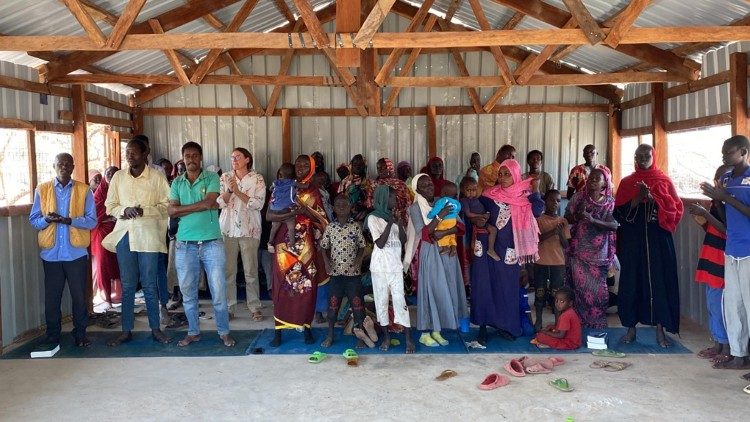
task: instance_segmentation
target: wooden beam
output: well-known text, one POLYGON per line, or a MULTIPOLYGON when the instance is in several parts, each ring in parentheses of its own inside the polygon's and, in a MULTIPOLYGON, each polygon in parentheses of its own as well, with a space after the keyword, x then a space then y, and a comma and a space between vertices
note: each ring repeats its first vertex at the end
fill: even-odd
MULTIPOLYGON (((549 45, 544 47, 540 53, 536 54, 531 53, 526 60, 517 67, 516 72, 518 84, 525 84, 541 67, 551 56, 556 50, 559 47, 555 45, 549 45)), ((566 24, 564 28, 573 28, 578 24, 573 17, 566 24)))
MULTIPOLYGON (((262 105, 253 91, 252 85, 241 85, 241 89, 242 89, 247 99, 256 115, 260 116, 264 115, 264 111, 262 105)), ((230 54, 226 53, 223 53, 222 56, 225 62, 228 66, 232 75, 236 75, 241 76, 242 74, 238 66, 230 54)))
POLYGON ((71 85, 71 105, 70 118, 67 120, 72 120, 74 127, 72 139, 72 155, 76 164, 72 176, 74 179, 88 184, 87 132, 87 118, 85 100, 85 91, 83 85, 71 85))
MULTIPOLYGON (((206 55, 190 78, 191 83, 199 84, 209 71, 210 71, 211 67, 223 50, 223 48, 214 48, 206 55)), ((238 31, 240 27, 245 21, 252 11, 258 2, 258 0, 246 0, 235 15, 230 23, 226 28, 224 32, 227 33, 232 33, 238 31)))
POLYGON ((118 49, 124 38, 132 26, 145 3, 147 0, 130 0, 120 16, 117 23, 112 30, 109 37, 106 42, 107 46, 114 49, 118 49))
MULTIPOLYGON (((464 60, 459 49, 451 49, 451 55, 456 64, 459 74, 463 77, 469 77, 470 75, 464 60)), ((467 93, 472 104, 472 105, 477 113, 481 113, 483 109, 479 95, 475 87, 467 87, 467 93)))
POLYGON ((618 186, 622 175, 621 162, 622 164, 621 156, 622 150, 620 130, 621 111, 610 104, 608 114, 608 123, 609 133, 608 152, 607 156, 608 162, 608 166, 611 171, 611 180, 614 186, 618 186))
POLYGON ((132 109, 129 105, 112 100, 102 95, 87 91, 86 90, 85 95, 86 101, 116 110, 128 113, 132 113, 132 109))
MULTIPOLYGON (((584 74, 552 75, 540 75, 532 76, 525 85, 536 86, 559 86, 582 85, 605 85, 617 83, 636 82, 665 82, 679 80, 676 76, 664 72, 642 73, 631 73, 621 74, 594 74, 588 75, 584 74)), ((429 77, 392 77, 386 86, 402 87, 479 87, 504 86, 505 81, 500 76, 471 76, 467 77, 445 76, 431 76, 429 77)))
MULTIPOLYGON (((92 18, 98 21, 103 21, 113 27, 117 24, 119 17, 103 8, 91 3, 87 0, 79 0, 84 9, 86 9, 92 18)), ((62 3, 65 4, 65 0, 58 0, 62 3)))
POLYGON ((284 0, 273 0, 275 5, 277 9, 287 20, 290 24, 295 22, 296 19, 284 0))
MULTIPOLYGON (((133 122, 130 120, 98 115, 86 115, 87 122, 90 123, 100 124, 112 126, 125 127, 129 128, 133 127, 133 122)), ((75 115, 73 111, 59 110, 58 113, 58 118, 61 120, 70 120, 74 122, 74 135, 75 133, 75 115)))
MULTIPOLYGON (((272 115, 279 99, 283 89, 283 85, 276 85, 273 90, 269 99, 266 107, 265 114, 272 115)), ((289 50, 282 60, 279 71, 278 76, 286 76, 293 60, 295 54, 294 50, 289 50)))
MULTIPOLYGON (((609 106, 605 104, 516 104, 514 105, 497 105, 490 110, 488 114, 543 113, 588 112, 607 112, 609 106)), ((252 111, 246 108, 214 108, 192 107, 178 107, 174 108, 137 108, 146 116, 253 116, 252 111)), ((359 116, 358 110, 351 108, 299 108, 295 109, 287 109, 292 117, 326 116, 359 116)), ((472 106, 436 106, 436 115, 456 115, 477 114, 472 106)), ((412 116, 426 116, 426 107, 404 107, 393 109, 393 115, 412 116)), ((275 109, 272 116, 281 116, 281 109, 275 109)), ((268 113, 265 117, 272 117, 268 113)))
MULTIPOLYGON (((695 92, 730 82, 731 75, 729 70, 702 78, 696 81, 691 81, 678 85, 673 86, 665 89, 664 94, 665 99, 668 99, 695 92)), ((632 99, 622 103, 621 109, 628 109, 650 104, 652 95, 653 94, 649 93, 632 99)))
POLYGON ((36 131, 42 131, 62 133, 66 133, 73 134, 74 128, 72 124, 51 123, 43 121, 31 121, 36 131))
MULTIPOLYGON (((364 5, 359 1, 335 1, 336 13, 335 25, 337 33, 352 33, 357 31, 360 27, 362 9, 364 5)), ((339 66, 346 67, 360 67, 360 51, 354 48, 336 48, 336 62, 339 66)))
POLYGON ((604 42, 610 47, 615 48, 618 46, 623 34, 627 33, 643 10, 649 5, 650 0, 631 0, 619 17, 615 25, 611 29, 604 42))
POLYGON ((9 129, 15 129, 34 130, 34 125, 28 121, 12 118, 0 118, 0 128, 9 129))
POLYGON ((282 162, 286 163, 288 162, 292 162, 292 148, 291 131, 291 127, 290 114, 288 109, 281 109, 282 131, 282 162))
MULTIPOLYGON (((335 35, 331 38, 323 31, 321 22, 316 15, 311 5, 308 0, 294 0, 301 17, 305 24, 309 33, 307 37, 311 37, 310 41, 313 46, 321 49, 329 60, 332 69, 344 82, 348 86, 352 85, 356 79, 348 69, 339 66, 336 60, 336 54, 333 48, 337 45, 334 41, 331 46, 331 39, 335 39, 335 35)), ((351 98, 356 102, 360 102, 353 97, 351 98)), ((347 93, 354 94, 350 89, 347 93)), ((287 39, 287 44, 289 43, 289 39, 287 39)))
POLYGON ((735 52, 730 55, 730 107, 732 131, 732 135, 740 135, 749 136, 748 129, 748 97, 747 92, 748 62, 747 53, 743 52, 735 52))
POLYGON ((667 123, 665 126, 667 133, 691 130, 715 126, 730 124, 732 120, 731 113, 723 113, 723 114, 707 116, 703 117, 667 123))
POLYGON ((516 12, 503 26, 502 29, 507 30, 511 30, 515 28, 523 19, 526 15, 525 14, 520 12, 516 12))
MULTIPOLYGON (((394 48, 382 65, 380 70, 376 76, 375 81, 377 84, 382 86, 390 76, 390 74, 399 62, 401 56, 405 50, 404 48, 394 48)), ((414 32, 421 24, 428 13, 430 8, 434 2, 434 0, 426 0, 411 18, 410 22, 404 31, 406 33, 414 32)), ((431 30, 431 25, 429 29, 425 24, 425 31, 431 30)), ((458 0, 452 0, 455 2, 458 0)))
POLYGON ((57 78, 55 81, 48 82, 51 84, 84 84, 107 83, 126 83, 149 84, 173 84, 180 85, 181 83, 177 77, 168 75, 138 74, 71 74, 57 78))
POLYGON ((107 40, 100 28, 88 12, 78 0, 64 0, 65 4, 84 30, 90 39, 96 46, 101 47, 105 45, 107 40))
MULTIPOLYGON (((675 54, 661 49, 652 45, 642 45, 636 46, 618 45, 616 50, 622 53, 653 64, 666 70, 682 75, 688 80, 697 80, 700 64, 692 60, 686 59, 675 54)), ((561 27, 569 20, 572 15, 566 11, 549 4, 541 0, 491 0, 494 2, 505 6, 556 27, 561 27)), ((553 60, 560 60, 556 56, 553 60)), ((647 41, 653 43, 659 41, 647 41)), ((565 42, 566 45, 573 44, 565 42)), ((543 43, 546 45, 551 43, 543 43)))
MULTIPOLYGON (((358 70, 357 83, 359 97, 364 99, 369 116, 381 116, 381 89, 374 81, 375 76, 379 68, 378 51, 374 49, 368 49, 364 50, 358 50, 360 57, 360 66, 358 70)), ((364 22, 375 5, 377 0, 364 0, 360 12, 360 21, 364 22)))
MULTIPOLYGON (((165 31, 169 31, 201 17, 208 13, 218 10, 235 3, 240 0, 193 0, 190 4, 182 5, 153 17, 159 20, 165 31)), ((58 60, 47 64, 46 69, 46 74, 40 74, 40 78, 51 80, 101 60, 113 54, 117 51, 83 51, 65 55, 58 60)), ((129 34, 146 34, 150 32, 150 27, 147 22, 142 22, 131 27, 129 34)), ((30 48, 23 51, 54 50, 70 50, 54 47, 50 49, 38 48, 30 48)), ((180 45, 174 48, 181 48, 180 45)))
POLYGON ((212 13, 208 13, 202 17, 203 20, 215 29, 219 31, 224 32, 226 28, 226 24, 219 19, 213 14, 212 13))
POLYGON ((24 79, 21 79, 8 76, 0 75, 0 88, 6 88, 30 92, 41 93, 64 97, 71 97, 71 92, 69 88, 63 87, 52 86, 40 83, 28 81, 24 79))
POLYGON ((643 127, 634 128, 626 129, 621 129, 620 132, 621 137, 630 137, 651 134, 651 126, 645 126, 643 127))
MULTIPOLYGON (((362 49, 368 48, 368 44, 386 17, 396 0, 378 0, 352 41, 352 43, 362 49)), ((359 3, 357 2, 349 2, 352 3, 359 3)))
MULTIPOLYGON (((167 49, 162 51, 172 66, 174 70, 175 74, 180 82, 184 85, 190 84, 190 80, 182 66, 180 59, 177 55, 175 50, 167 49)), ((163 34, 164 32, 163 28, 157 19, 150 19, 148 22, 152 29, 155 34, 163 34)))
POLYGON ((651 131, 654 148, 656 152, 656 159, 654 164, 658 166, 664 173, 669 174, 669 168, 667 134, 666 130, 665 109, 664 85, 661 83, 651 83, 653 97, 652 100, 652 120, 651 131))
POLYGON ((427 117, 426 121, 427 137, 427 155, 426 159, 428 160, 432 157, 437 156, 437 135, 436 112, 436 106, 427 106, 426 109, 427 117))
POLYGON ((606 34, 603 32, 598 23, 592 16, 581 0, 563 0, 563 2, 571 13, 580 28, 589 41, 591 45, 597 44, 606 38, 606 34))
POLYGON ((36 149, 35 130, 27 130, 27 150, 28 164, 30 179, 30 187, 29 198, 31 203, 33 203, 36 188, 38 184, 38 175, 37 166, 36 149))
POLYGON ((131 114, 132 123, 132 127, 131 129, 133 134, 143 134, 144 132, 143 109, 140 107, 135 107, 132 116, 131 114))

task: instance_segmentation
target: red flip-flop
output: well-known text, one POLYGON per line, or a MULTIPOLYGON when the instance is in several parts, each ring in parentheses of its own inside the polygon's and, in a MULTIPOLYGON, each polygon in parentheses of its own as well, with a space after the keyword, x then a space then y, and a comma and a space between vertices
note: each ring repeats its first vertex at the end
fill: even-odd
POLYGON ((509 383, 509 379, 506 377, 497 373, 491 373, 484 379, 482 383, 478 385, 478 388, 482 390, 492 390, 506 385, 509 383))
POLYGON ((510 375, 517 377, 523 377, 526 375, 525 372, 524 367, 517 359, 512 359, 506 363, 503 367, 510 375))

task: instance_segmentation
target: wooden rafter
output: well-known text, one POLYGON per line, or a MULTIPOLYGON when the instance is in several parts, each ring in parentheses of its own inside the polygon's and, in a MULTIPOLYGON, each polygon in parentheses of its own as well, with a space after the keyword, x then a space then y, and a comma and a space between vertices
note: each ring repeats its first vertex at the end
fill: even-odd
POLYGON ((284 0, 273 0, 276 7, 279 12, 286 18, 289 23, 293 24, 296 20, 296 19, 284 0))
MULTIPOLYGON (((251 85, 241 85, 241 88, 246 96, 247 100, 251 104, 254 111, 256 115, 260 116, 264 116, 264 111, 262 106, 256 95, 254 93, 251 85)), ((229 68, 232 75, 242 76, 242 73, 237 64, 234 60, 231 55, 226 52, 222 54, 222 57, 229 68)))
POLYGON ((226 30, 227 25, 218 18, 213 14, 212 13, 208 13, 202 17, 204 21, 217 30, 223 32, 226 30))
MULTIPOLYGON (((538 54, 530 54, 528 58, 517 67, 516 71, 517 77, 516 79, 519 84, 524 84, 533 76, 550 57, 559 46, 553 45, 548 45, 538 54)), ((577 22, 575 18, 571 18, 564 28, 573 28, 577 26, 577 22)))
MULTIPOLYGON (((624 45, 620 44, 615 50, 625 54, 682 76, 686 79, 693 80, 697 79, 700 68, 700 64, 694 61, 686 59, 668 51, 663 50, 650 44, 630 45, 624 45)), ((541 0, 490 0, 496 3, 505 6, 556 27, 561 27, 573 16, 566 11, 549 4, 541 0)), ((660 42, 654 40, 646 41, 646 43, 660 42)), ((566 45, 574 44, 565 42, 566 45)), ((691 42, 689 41, 677 41, 681 42, 691 42)))
MULTIPOLYGON (((466 77, 470 76, 469 72, 460 50, 458 49, 451 49, 450 53, 457 67, 458 72, 462 77, 466 77)), ((481 99, 475 87, 467 87, 467 93, 471 103, 477 113, 481 113, 482 109, 481 99)), ((438 20, 438 24, 444 31, 446 28, 446 23, 442 20, 438 20)))
POLYGON ((99 47, 105 46, 107 39, 99 27, 89 13, 78 0, 64 0, 64 3, 79 23, 93 43, 99 47))
POLYGON ((330 42, 328 35, 323 31, 321 23, 308 0, 294 0, 301 17, 305 24, 309 33, 312 38, 312 44, 316 47, 322 50, 325 55, 328 59, 332 69, 348 86, 354 83, 355 79, 351 72, 347 69, 338 66, 334 49, 329 46, 330 42))
MULTIPOLYGON (((183 25, 207 14, 223 8, 235 3, 240 0, 193 0, 190 4, 179 6, 154 17, 159 20, 165 32, 183 25)), ((50 80, 99 61, 117 52, 115 51, 83 51, 72 53, 62 56, 60 60, 48 63, 45 68, 46 73, 40 73, 40 79, 50 80)), ((132 26, 128 34, 147 34, 152 31, 146 21, 132 26)), ((54 47, 52 48, 28 48, 23 51, 54 50, 67 50, 54 47)))
POLYGON ((622 35, 626 34, 637 18, 649 4, 650 0, 631 0, 629 4, 625 7, 618 17, 617 21, 611 28, 609 33, 604 41, 608 45, 613 48, 616 48, 619 44, 622 35))
MULTIPOLYGON (((211 67, 223 50, 222 48, 215 48, 210 50, 201 62, 195 72, 191 76, 190 81, 195 84, 199 84, 209 71, 211 67)), ((245 21, 252 11, 258 2, 258 0, 246 0, 235 15, 231 22, 226 28, 224 32, 229 33, 236 32, 245 21)))
MULTIPOLYGON (((119 17, 103 8, 92 3, 87 0, 79 0, 79 3, 86 9, 93 19, 105 22, 111 26, 114 27, 118 21, 119 17)), ((59 2, 65 4, 65 0, 59 0, 59 2)))
MULTIPOLYGON (((336 11, 335 29, 337 33, 354 33, 360 29, 362 20, 363 7, 372 8, 367 1, 363 2, 356 1, 344 2, 335 1, 336 11)), ((361 50, 354 48, 336 48, 336 63, 341 67, 352 67, 356 68, 360 66, 361 50)))
POLYGON ((378 0, 370 12, 367 18, 362 25, 352 41, 352 43, 363 49, 367 48, 369 42, 377 31, 389 12, 396 0, 378 0))
POLYGON ((130 0, 123 11, 106 42, 107 46, 114 49, 118 49, 124 38, 132 26, 145 3, 147 0, 130 0))
POLYGON ((605 39, 606 35, 599 26, 598 22, 593 17, 583 3, 582 0, 563 0, 563 2, 571 13, 586 37, 587 37, 591 45, 595 45, 605 39))
MULTIPOLYGON (((267 104, 265 112, 266 115, 272 115, 282 91, 283 87, 279 85, 275 85, 267 104)), ((288 50, 282 59, 278 74, 279 76, 283 76, 287 75, 295 54, 295 50, 288 50)), ((292 31, 293 33, 302 31, 304 23, 301 19, 296 22, 292 31)))
MULTIPOLYGON (((190 83, 190 80, 182 66, 180 59, 174 50, 166 49, 162 51, 172 66, 178 79, 181 83, 186 85, 190 83)), ((163 28, 157 19, 150 19, 148 22, 152 29, 154 34, 164 34, 163 28)))

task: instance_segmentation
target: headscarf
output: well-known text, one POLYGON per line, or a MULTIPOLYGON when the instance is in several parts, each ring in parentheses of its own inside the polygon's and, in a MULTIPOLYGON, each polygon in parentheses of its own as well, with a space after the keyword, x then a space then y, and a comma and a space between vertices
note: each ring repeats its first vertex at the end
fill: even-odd
POLYGON ((395 169, 393 163, 389 158, 383 157, 382 159, 385 163, 388 174, 387 178, 392 178, 396 177, 395 169))
MULTIPOLYGON (((417 232, 412 218, 410 219, 407 226, 407 242, 405 248, 405 253, 403 263, 404 272, 408 271, 418 246, 420 237, 417 232)), ((429 175, 425 173, 420 173, 412 177, 411 188, 415 195, 414 202, 418 205, 424 225, 427 225, 433 220, 427 217, 432 207, 426 199, 421 194, 417 192, 417 187, 419 179, 423 177, 429 177, 429 175)))
POLYGON ((499 184, 483 191, 482 195, 498 202, 506 203, 510 205, 513 235, 516 252, 520 264, 530 263, 538 259, 538 241, 539 229, 529 201, 528 196, 531 191, 532 179, 528 178, 524 180, 521 179, 521 168, 517 161, 510 159, 501 162, 498 168, 505 167, 510 171, 513 181, 511 186, 504 188, 499 184))
POLYGON ((388 158, 383 157, 382 159, 386 165, 389 175, 388 177, 375 179, 374 186, 384 185, 389 187, 394 190, 396 197, 396 204, 393 210, 397 217, 399 219, 406 223, 408 222, 408 209, 412 202, 412 199, 408 189, 405 183, 396 177, 392 161, 388 158))
POLYGON ((403 168, 407 167, 411 167, 411 164, 407 161, 404 160, 399 162, 396 167, 397 172, 397 176, 398 178, 399 174, 403 168))
POLYGON ((310 170, 308 174, 299 182, 305 184, 306 183, 310 182, 316 171, 314 158, 311 156, 305 155, 309 160, 310 166, 310 170))
POLYGON ((365 227, 367 227, 367 220, 372 216, 379 217, 386 221, 390 220, 393 215, 392 211, 388 207, 390 192, 390 187, 386 185, 378 185, 374 192, 373 210, 365 219, 365 227))
MULTIPOLYGON (((433 184, 435 188, 435 195, 440 196, 443 187, 447 181, 444 177, 445 168, 444 170, 444 161, 439 157, 435 156, 435 157, 430 158, 426 166, 422 168, 422 173, 426 173, 432 180, 433 184), (431 165, 436 162, 439 162, 443 167, 443 172, 439 175, 437 177, 433 177, 431 173, 431 165)), ((413 185, 416 177, 412 181, 413 185)))
POLYGON ((479 172, 478 190, 480 194, 485 190, 496 185, 500 166, 495 160, 493 162, 481 168, 479 172))
POLYGON ((678 195, 670 178, 660 170, 656 164, 656 150, 652 148, 653 164, 649 169, 642 169, 636 164, 634 173, 622 179, 618 187, 614 205, 618 207, 630 201, 638 195, 639 191, 638 183, 642 181, 648 186, 658 208, 658 212, 657 216, 660 227, 670 232, 674 232, 684 212, 684 206, 678 195))

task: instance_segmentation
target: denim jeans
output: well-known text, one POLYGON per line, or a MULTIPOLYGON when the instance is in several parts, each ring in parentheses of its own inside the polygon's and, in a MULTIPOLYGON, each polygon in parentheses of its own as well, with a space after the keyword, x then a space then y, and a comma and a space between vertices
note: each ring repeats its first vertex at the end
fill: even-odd
POLYGON ((136 288, 139 281, 141 282, 148 313, 149 328, 154 329, 159 329, 159 303, 156 283, 159 252, 134 252, 129 249, 129 233, 125 235, 116 246, 116 252, 120 271, 122 287, 122 331, 132 331, 134 327, 134 297, 136 288))
POLYGON ((226 293, 225 264, 226 259, 223 241, 220 239, 203 242, 200 244, 176 241, 176 265, 180 289, 183 295, 183 306, 188 322, 188 335, 200 335, 198 308, 198 288, 201 263, 205 269, 211 294, 218 334, 224 335, 229 333, 229 319, 226 293))
POLYGON ((166 307, 167 304, 171 295, 170 289, 168 288, 167 275, 167 268, 168 254, 164 253, 159 253, 158 259, 157 278, 157 285, 158 295, 159 301, 162 306, 166 307))
POLYGON ((268 293, 270 294, 273 287, 272 267, 272 263, 273 255, 265 248, 259 248, 258 252, 259 254, 259 261, 266 280, 266 285, 268 293))

